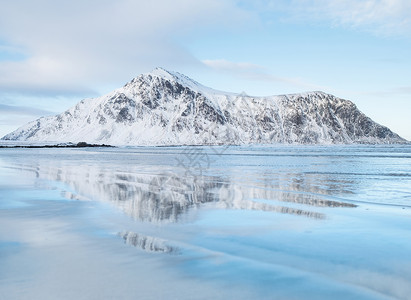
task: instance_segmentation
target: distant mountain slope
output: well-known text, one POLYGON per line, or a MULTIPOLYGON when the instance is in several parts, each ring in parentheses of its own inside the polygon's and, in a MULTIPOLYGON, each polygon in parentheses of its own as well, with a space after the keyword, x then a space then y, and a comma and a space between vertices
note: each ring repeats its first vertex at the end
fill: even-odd
POLYGON ((5 140, 75 142, 102 143, 118 145, 174 145, 280 143, 322 144, 345 143, 402 143, 406 141, 386 127, 377 124, 359 110, 353 103, 322 92, 317 92, 265 97, 251 97, 244 94, 239 95, 217 91, 206 87, 181 74, 171 72, 158 68, 152 72, 138 76, 124 86, 102 97, 82 100, 75 106, 56 116, 44 117, 29 123, 2 138, 5 140))

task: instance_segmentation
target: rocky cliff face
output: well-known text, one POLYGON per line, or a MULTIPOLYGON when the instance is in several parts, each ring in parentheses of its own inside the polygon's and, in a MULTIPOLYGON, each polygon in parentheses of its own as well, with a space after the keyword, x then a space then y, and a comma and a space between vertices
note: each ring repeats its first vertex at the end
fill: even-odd
POLYGON ((97 98, 83 100, 70 109, 56 116, 41 118, 29 123, 2 138, 6 140, 73 142, 106 143, 118 145, 174 145, 280 143, 322 144, 345 143, 402 143, 406 141, 387 128, 376 123, 359 111, 353 103, 322 92, 313 92, 298 94, 264 97, 253 97, 243 94, 232 94, 213 90, 202 85, 181 74, 169 72, 162 69, 157 69, 150 73, 141 75, 120 88, 107 95, 97 98))

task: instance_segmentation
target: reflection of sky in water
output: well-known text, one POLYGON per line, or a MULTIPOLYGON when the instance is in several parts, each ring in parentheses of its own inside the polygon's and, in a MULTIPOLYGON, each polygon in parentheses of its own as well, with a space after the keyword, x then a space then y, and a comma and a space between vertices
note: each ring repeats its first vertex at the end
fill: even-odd
MULTIPOLYGON (((132 278, 148 282, 117 296, 133 299, 137 292, 152 291, 151 298, 158 297, 155 278, 161 278, 176 288, 172 296, 195 299, 197 283, 201 281, 201 298, 314 298, 345 298, 376 299, 390 296, 405 299, 411 294, 411 214, 411 147, 364 147, 358 146, 306 147, 286 146, 282 147, 179 148, 175 147, 154 148, 85 150, 67 149, 1 149, 0 160, 0 226, 0 254, 13 247, 25 249, 19 256, 27 259, 37 246, 57 243, 73 250, 83 247, 84 252, 103 261, 102 266, 90 266, 88 272, 99 279, 109 280, 102 269, 116 256, 111 266, 113 274, 123 279, 123 286, 132 278), (192 158, 186 152, 202 154, 202 160, 185 169, 192 158), (159 269, 151 270, 142 258, 153 260, 159 269), (128 255, 136 256, 136 261, 126 263, 128 255), (164 256, 152 253, 173 253, 178 255, 164 256), (177 290, 188 285, 193 289, 177 290), (117 250, 110 253, 111 246, 117 250)), ((8 250, 8 256, 0 261, 15 267, 8 250)), ((37 255, 54 254, 53 247, 37 255)), ((0 292, 5 289, 4 282, 0 282, 0 292)), ((80 266, 73 261, 72 270, 80 266)), ((72 257, 71 250, 63 256, 72 257)), ((23 275, 14 270, 16 278, 23 275)), ((7 282, 12 287, 19 284, 7 282)))

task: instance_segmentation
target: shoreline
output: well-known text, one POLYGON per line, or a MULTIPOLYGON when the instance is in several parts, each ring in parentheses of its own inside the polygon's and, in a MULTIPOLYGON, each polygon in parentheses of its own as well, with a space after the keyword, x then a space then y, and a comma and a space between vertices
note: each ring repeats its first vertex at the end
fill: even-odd
POLYGON ((0 148, 11 148, 9 149, 16 148, 85 148, 98 147, 111 148, 115 148, 115 146, 103 144, 89 144, 85 142, 80 142, 76 144, 70 143, 65 144, 47 145, 18 145, 8 146, 0 145, 0 148))

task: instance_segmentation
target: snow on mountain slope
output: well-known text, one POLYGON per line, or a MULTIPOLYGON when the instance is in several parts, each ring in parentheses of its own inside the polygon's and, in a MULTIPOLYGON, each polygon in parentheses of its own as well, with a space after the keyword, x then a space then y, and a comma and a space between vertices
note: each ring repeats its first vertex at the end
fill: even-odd
POLYGON ((124 86, 104 96, 80 101, 77 105, 58 115, 40 118, 25 125, 4 137, 3 140, 71 142, 107 143, 117 145, 173 145, 283 143, 325 144, 342 143, 402 143, 406 141, 385 127, 374 122, 357 109, 353 103, 322 92, 317 92, 265 97, 253 97, 242 94, 234 94, 217 91, 202 85, 184 75, 157 68, 153 72, 138 76, 124 86))

